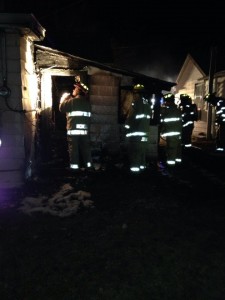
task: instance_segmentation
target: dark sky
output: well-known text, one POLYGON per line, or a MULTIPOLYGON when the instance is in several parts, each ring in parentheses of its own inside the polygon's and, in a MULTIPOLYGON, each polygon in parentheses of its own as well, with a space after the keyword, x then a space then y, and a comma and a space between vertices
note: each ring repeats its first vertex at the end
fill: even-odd
POLYGON ((141 72, 147 75, 170 81, 174 81, 188 53, 192 54, 196 60, 200 57, 210 58, 211 47, 215 45, 220 48, 219 52, 225 62, 225 56, 222 50, 225 44, 225 21, 223 5, 223 1, 180 1, 159 1, 141 0, 137 1, 117 0, 96 1, 90 0, 76 0, 40 1, 22 0, 18 1, 12 0, 1 0, 0 8, 2 12, 11 12, 32 13, 46 30, 46 38, 42 44, 79 56, 105 63, 112 63, 130 70, 141 72))

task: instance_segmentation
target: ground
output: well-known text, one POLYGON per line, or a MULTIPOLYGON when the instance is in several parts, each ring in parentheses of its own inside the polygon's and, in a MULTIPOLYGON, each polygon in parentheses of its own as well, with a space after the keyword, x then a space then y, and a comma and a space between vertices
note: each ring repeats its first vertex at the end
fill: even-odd
POLYGON ((153 165, 144 175, 132 176, 125 170, 115 167, 85 175, 73 176, 53 170, 51 174, 43 173, 40 179, 30 184, 16 202, 3 206, 0 212, 0 232, 1 236, 0 251, 0 299, 7 300, 151 300, 187 299, 194 300, 223 300, 225 292, 225 242, 224 237, 225 225, 223 195, 220 194, 224 189, 223 183, 211 179, 210 173, 205 173, 187 158, 182 169, 176 171, 170 176, 163 176, 153 165), (66 216, 54 215, 46 211, 33 212, 27 213, 21 210, 24 199, 38 199, 44 195, 48 199, 52 199, 54 195, 61 194, 57 201, 79 191, 87 191, 92 202, 90 206, 80 205, 76 213, 66 216), (72 187, 63 194, 58 192, 66 185, 72 187), (201 179, 197 181, 198 174, 202 174, 201 179), (214 187, 209 188, 213 181, 214 187))

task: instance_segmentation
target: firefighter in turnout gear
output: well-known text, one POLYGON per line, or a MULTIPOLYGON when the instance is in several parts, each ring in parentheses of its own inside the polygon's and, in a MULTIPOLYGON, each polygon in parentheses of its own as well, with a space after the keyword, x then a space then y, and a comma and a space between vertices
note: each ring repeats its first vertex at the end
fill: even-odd
POLYGON ((192 134, 194 127, 194 121, 198 121, 198 113, 196 104, 192 103, 192 100, 190 96, 186 94, 181 94, 180 97, 180 102, 179 107, 182 113, 182 143, 183 147, 191 147, 192 145, 192 134))
POLYGON ((215 122, 217 126, 216 137, 216 151, 225 151, 225 100, 224 98, 218 97, 216 105, 216 118, 215 122))
POLYGON ((167 166, 174 166, 181 163, 182 161, 181 135, 182 133, 182 118, 180 110, 175 103, 175 98, 172 93, 168 93, 163 96, 164 102, 160 109, 160 135, 166 143, 165 149, 166 163, 167 166))
POLYGON ((145 88, 142 84, 138 84, 134 86, 133 91, 134 98, 127 118, 125 123, 127 144, 128 144, 128 150, 129 168, 132 173, 139 173, 144 170, 147 166, 147 153, 149 137, 149 130, 151 114, 151 106, 148 100, 145 88))
POLYGON ((216 96, 216 93, 209 93, 205 95, 204 100, 205 101, 209 103, 209 105, 211 105, 215 107, 215 111, 216 115, 215 119, 216 131, 216 151, 225 151, 225 98, 216 96))
POLYGON ((62 113, 66 113, 67 125, 67 135, 68 147, 70 162, 70 170, 78 170, 87 169, 92 167, 92 163, 89 128, 90 130, 91 105, 88 98, 88 87, 82 83, 79 82, 74 84, 74 90, 73 88, 72 96, 67 93, 62 96, 60 102, 59 109, 62 113))

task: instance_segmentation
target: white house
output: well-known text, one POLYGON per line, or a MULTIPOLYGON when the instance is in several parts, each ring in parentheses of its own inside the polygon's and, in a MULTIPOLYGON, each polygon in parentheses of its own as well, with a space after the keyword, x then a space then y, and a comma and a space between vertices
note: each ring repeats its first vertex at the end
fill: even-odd
MULTIPOLYGON (((0 13, 0 112, 1 136, 2 144, 0 148, 0 189, 15 188, 20 188, 42 161, 54 159, 53 144, 60 148, 65 144, 66 131, 63 117, 58 110, 58 102, 63 92, 71 88, 74 81, 74 76, 78 75, 88 83, 93 114, 91 128, 91 137, 93 149, 99 146, 112 153, 120 152, 124 137, 123 128, 124 116, 133 84, 138 82, 144 84, 149 91, 156 99, 155 114, 156 119, 161 97, 162 90, 169 91, 176 83, 162 80, 92 61, 40 45, 39 43, 44 40, 46 31, 32 14, 14 14, 0 13)), ((158 138, 157 119, 150 127, 151 138, 152 143, 149 149, 149 155, 155 157, 157 153, 158 138)))
MULTIPOLYGON (((196 103, 198 108, 199 114, 199 120, 195 122, 195 127, 193 133, 193 139, 215 139, 216 130, 215 123, 215 111, 214 107, 208 104, 204 99, 205 95, 209 92, 209 88, 210 80, 212 80, 212 88, 211 92, 215 92, 217 96, 225 97, 225 71, 216 72, 212 74, 212 79, 209 74, 210 73, 209 69, 204 71, 203 70, 192 56, 188 54, 180 71, 176 81, 177 85, 172 88, 172 90, 178 99, 180 94, 185 93, 191 96, 194 103, 196 103)), ((209 58, 208 65, 210 65, 210 56, 209 58)))

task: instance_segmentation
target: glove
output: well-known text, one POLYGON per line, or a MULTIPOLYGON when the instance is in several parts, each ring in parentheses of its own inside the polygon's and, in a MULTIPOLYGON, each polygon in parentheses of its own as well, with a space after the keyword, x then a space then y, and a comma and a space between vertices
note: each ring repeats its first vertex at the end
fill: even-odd
POLYGON ((71 98, 71 97, 70 93, 64 93, 61 98, 60 101, 61 104, 64 100, 67 100, 71 98))

